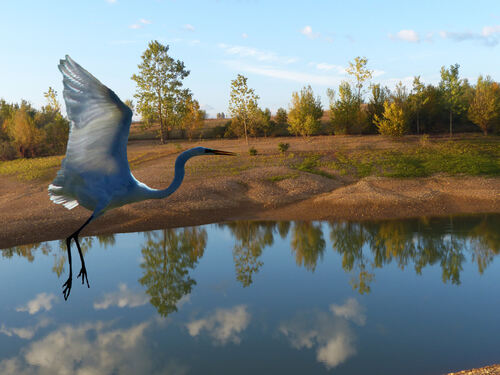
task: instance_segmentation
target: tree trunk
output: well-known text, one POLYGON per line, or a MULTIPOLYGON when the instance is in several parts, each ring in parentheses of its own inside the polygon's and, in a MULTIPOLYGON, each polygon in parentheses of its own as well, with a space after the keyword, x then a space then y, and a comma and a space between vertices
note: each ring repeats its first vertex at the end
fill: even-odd
POLYGON ((249 145, 248 138, 247 127, 246 120, 242 121, 244 122, 244 128, 246 143, 247 147, 249 145))
POLYGON ((454 136, 453 135, 452 128, 452 112, 450 109, 450 118, 449 116, 450 122, 449 126, 450 137, 454 136))
POLYGON ((417 111, 417 136, 419 133, 419 111, 417 111))

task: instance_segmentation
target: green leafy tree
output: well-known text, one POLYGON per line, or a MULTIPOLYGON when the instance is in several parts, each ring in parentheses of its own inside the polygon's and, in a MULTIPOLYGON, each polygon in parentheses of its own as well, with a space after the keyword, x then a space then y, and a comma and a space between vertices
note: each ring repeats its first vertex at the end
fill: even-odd
POLYGON ((255 93, 254 89, 249 88, 247 84, 247 78, 240 74, 238 74, 236 79, 231 81, 231 89, 229 105, 229 111, 232 116, 237 135, 244 135, 248 147, 248 138, 252 117, 255 117, 255 113, 258 108, 257 102, 260 97, 255 93))
POLYGON ((166 139, 168 139, 170 130, 181 125, 185 112, 184 100, 189 94, 189 89, 182 89, 182 80, 186 78, 190 73, 185 67, 184 63, 179 60, 175 60, 168 55, 169 46, 163 45, 157 41, 151 41, 146 50, 141 56, 142 62, 138 65, 139 73, 132 76, 137 85, 137 90, 134 96, 137 100, 137 111, 145 122, 150 125, 152 121, 158 121, 160 125, 159 135, 161 143, 165 143, 166 139))
POLYGON ((445 106, 449 113, 449 131, 451 137, 453 134, 453 115, 459 116, 466 108, 463 101, 464 89, 463 82, 459 77, 459 64, 451 65, 448 70, 443 66, 440 71, 441 79, 439 86, 441 91, 445 106))
POLYGON ((45 133, 44 145, 46 149, 46 154, 61 154, 65 152, 69 134, 69 121, 63 117, 60 111, 60 105, 57 98, 57 92, 50 87, 44 95, 47 100, 47 105, 43 107, 41 112, 37 112, 34 118, 35 124, 39 129, 43 129, 45 133))
POLYGON ((356 82, 355 86, 357 90, 356 97, 359 104, 363 103, 363 87, 366 81, 372 78, 373 71, 367 68, 368 59, 365 57, 359 57, 359 56, 354 59, 354 62, 349 62, 349 66, 346 70, 347 74, 354 76, 356 82))
POLYGON ((468 118, 482 130, 485 135, 487 135, 492 123, 498 116, 499 103, 497 97, 499 89, 497 84, 493 82, 489 76, 485 78, 479 76, 468 111, 468 118))
POLYGON ((146 292, 150 297, 150 302, 157 310, 160 315, 165 316, 177 310, 177 305, 181 298, 190 293, 196 281, 189 276, 189 272, 195 268, 199 259, 203 256, 207 240, 207 235, 205 229, 193 227, 182 229, 167 229, 146 233, 146 242, 141 251, 143 259, 141 266, 144 275, 139 279, 140 283, 146 287, 146 292))
POLYGON ((320 120, 323 114, 323 111, 320 98, 319 96, 315 98, 311 86, 307 86, 302 89, 299 94, 297 91, 292 94, 292 101, 289 112, 288 119, 289 126, 288 129, 291 134, 299 135, 306 137, 314 134, 318 132, 320 128, 320 120))
POLYGON ((412 92, 409 97, 410 104, 412 108, 416 115, 416 130, 417 134, 420 134, 420 116, 423 106, 430 100, 426 95, 425 85, 421 81, 419 76, 415 76, 413 81, 413 85, 412 92))
POLYGON ((337 100, 334 89, 328 89, 327 92, 330 102, 330 119, 333 129, 334 134, 345 134, 360 133, 364 131, 367 123, 366 115, 361 109, 359 101, 350 83, 343 80, 339 86, 339 96, 337 100))
POLYGON ((285 125, 287 122, 287 111, 283 108, 279 107, 276 113, 275 120, 278 125, 285 125))
POLYGON ((398 103, 394 101, 390 103, 387 100, 384 104, 384 111, 381 117, 374 115, 375 123, 381 135, 386 135, 396 137, 404 135, 407 131, 407 123, 403 109, 398 103))
POLYGON ((60 112, 60 105, 57 99, 57 92, 51 87, 49 87, 48 91, 44 93, 44 97, 46 98, 48 103, 48 107, 52 110, 56 112, 60 112))
POLYGON ((376 133, 375 116, 381 117, 384 111, 384 103, 388 100, 390 96, 390 92, 387 87, 383 87, 379 84, 374 84, 370 86, 371 94, 370 100, 367 107, 369 123, 376 133))
POLYGON ((191 140, 196 132, 200 130, 203 126, 206 116, 206 112, 200 108, 200 104, 197 100, 193 99, 191 95, 188 95, 185 100, 185 105, 184 103, 186 109, 184 117, 182 121, 182 130, 187 133, 188 140, 191 140))

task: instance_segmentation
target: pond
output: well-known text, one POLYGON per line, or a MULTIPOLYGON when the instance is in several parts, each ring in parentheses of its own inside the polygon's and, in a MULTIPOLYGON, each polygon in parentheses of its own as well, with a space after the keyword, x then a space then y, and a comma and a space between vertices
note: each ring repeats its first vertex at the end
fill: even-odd
POLYGON ((322 374, 440 374, 499 362, 500 312, 500 215, 477 215, 460 217, 371 222, 259 222, 243 221, 194 227, 81 238, 90 284, 90 290, 77 279, 79 260, 74 248, 73 287, 68 301, 64 301, 61 288, 68 271, 64 241, 55 241, 1 250, 0 374, 190 374, 253 373, 322 374))

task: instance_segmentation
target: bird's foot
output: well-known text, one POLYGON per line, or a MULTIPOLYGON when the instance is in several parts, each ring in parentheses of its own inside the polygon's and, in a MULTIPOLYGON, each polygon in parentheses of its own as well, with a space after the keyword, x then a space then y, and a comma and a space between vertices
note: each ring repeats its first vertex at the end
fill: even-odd
POLYGON ((78 279, 81 275, 82 279, 82 286, 86 280, 87 286, 89 289, 89 285, 87 273, 85 266, 82 266, 82 267, 77 277, 78 279))
POLYGON ((72 284, 72 278, 71 275, 63 285, 63 295, 65 300, 67 300, 69 296, 71 290, 72 284))

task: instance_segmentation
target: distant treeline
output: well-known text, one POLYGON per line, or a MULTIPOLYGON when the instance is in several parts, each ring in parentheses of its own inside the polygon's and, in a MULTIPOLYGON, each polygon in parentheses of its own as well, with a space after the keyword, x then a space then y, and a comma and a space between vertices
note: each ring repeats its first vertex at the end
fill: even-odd
MULTIPOLYGON (((206 115, 189 89, 182 88, 182 80, 189 74, 182 61, 172 59, 168 54, 168 48, 155 41, 150 43, 142 57, 143 61, 139 66, 139 74, 131 77, 137 82, 136 105, 130 99, 124 102, 142 118, 142 127, 132 126, 133 138, 158 137, 162 143, 171 138, 228 138, 247 137, 288 136, 293 135, 306 137, 321 134, 380 134, 392 136, 401 136, 405 134, 445 133, 481 131, 485 134, 500 134, 500 85, 489 77, 480 76, 474 84, 459 77, 459 64, 441 68, 441 80, 437 86, 423 84, 418 76, 414 77, 412 87, 408 88, 399 82, 393 90, 371 81, 372 71, 367 68, 367 58, 356 57, 346 70, 350 79, 341 82, 337 89, 328 89, 329 107, 325 112, 319 96, 315 97, 311 86, 306 86, 299 92, 293 92, 288 109, 279 108, 273 117, 269 108, 262 109, 258 104, 259 96, 247 84, 247 78, 239 74, 231 83, 228 118, 223 112, 217 114, 217 119, 206 120, 206 115), (157 82, 164 82, 155 88, 157 82)), ((18 104, 9 104, 0 98, 0 160, 60 154, 64 153, 68 137, 69 123, 61 114, 56 92, 51 87, 45 94, 48 104, 38 111, 25 101, 18 104)))
POLYGON ((69 128, 69 121, 61 114, 55 91, 51 88, 44 94, 49 103, 40 110, 37 110, 24 100, 19 104, 11 104, 0 98, 0 160, 9 160, 21 157, 33 157, 62 154, 65 150, 68 138, 69 128))

